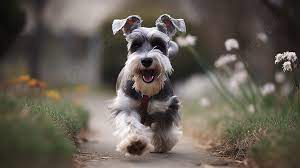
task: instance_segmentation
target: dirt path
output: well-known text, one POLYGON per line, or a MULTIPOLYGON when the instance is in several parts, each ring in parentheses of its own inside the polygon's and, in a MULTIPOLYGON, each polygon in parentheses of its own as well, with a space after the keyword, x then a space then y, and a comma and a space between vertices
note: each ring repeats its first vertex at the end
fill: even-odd
POLYGON ((212 156, 206 151, 202 149, 195 148, 190 138, 185 136, 182 137, 180 141, 170 153, 164 154, 156 154, 150 153, 140 157, 133 157, 135 156, 126 157, 115 151, 115 146, 117 142, 115 138, 112 134, 113 130, 112 126, 109 120, 109 114, 107 110, 108 101, 112 97, 104 96, 90 96, 82 97, 82 104, 90 111, 90 120, 89 127, 91 131, 91 135, 88 136, 89 142, 81 144, 80 150, 83 164, 85 168, 95 168, 102 167, 109 168, 114 167, 118 168, 153 167, 165 168, 198 167, 205 167, 207 168, 216 166, 219 167, 228 167, 225 162, 212 156))

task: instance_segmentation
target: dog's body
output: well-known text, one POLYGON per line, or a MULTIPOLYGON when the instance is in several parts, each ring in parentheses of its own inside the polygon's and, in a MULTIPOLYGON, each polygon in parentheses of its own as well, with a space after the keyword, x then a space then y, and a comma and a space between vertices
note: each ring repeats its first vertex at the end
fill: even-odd
POLYGON ((139 16, 134 15, 122 20, 114 20, 113 25, 113 30, 114 34, 121 29, 122 29, 128 43, 129 54, 125 66, 120 73, 117 80, 117 96, 111 106, 113 116, 116 129, 115 135, 121 138, 121 142, 117 145, 117 150, 132 155, 141 155, 147 151, 158 152, 165 152, 170 151, 177 142, 181 132, 179 128, 180 120, 180 116, 179 109, 180 103, 177 97, 175 96, 168 76, 172 73, 173 69, 170 62, 170 58, 175 56, 178 50, 177 44, 170 39, 176 34, 176 30, 185 31, 185 25, 183 19, 174 19, 165 14, 159 17, 156 23, 156 27, 149 28, 141 27, 141 20, 139 16))

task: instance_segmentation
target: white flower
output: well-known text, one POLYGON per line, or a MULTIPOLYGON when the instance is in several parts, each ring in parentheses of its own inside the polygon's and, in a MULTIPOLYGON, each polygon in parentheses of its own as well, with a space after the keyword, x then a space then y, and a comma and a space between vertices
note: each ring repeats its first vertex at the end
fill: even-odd
POLYGON ((227 51, 231 51, 233 49, 239 49, 239 44, 237 40, 233 38, 229 38, 231 39, 227 39, 224 44, 225 44, 225 47, 227 51))
POLYGON ((258 32, 256 36, 257 38, 258 39, 264 43, 266 43, 268 41, 268 37, 267 36, 264 32, 260 32, 259 34, 258 32))
POLYGON ((286 79, 284 73, 282 72, 276 72, 275 75, 275 81, 278 83, 283 83, 285 80, 286 79))
POLYGON ((180 36, 176 38, 176 41, 178 45, 182 47, 193 46, 195 45, 197 38, 194 36, 188 34, 188 35, 184 37, 180 36))
POLYGON ((292 62, 295 62, 297 59, 296 53, 294 52, 284 52, 283 54, 285 55, 286 59, 292 62))
POLYGON ((290 52, 289 51, 282 53, 278 53, 275 57, 275 64, 277 64, 281 62, 284 62, 282 67, 284 72, 291 71, 293 71, 293 67, 297 67, 297 62, 296 62, 298 58, 297 57, 295 52, 290 52))
POLYGON ((248 74, 246 70, 242 70, 244 71, 239 71, 234 73, 230 79, 229 83, 231 87, 235 89, 236 88, 243 83, 245 83, 248 77, 248 74))
POLYGON ((248 73, 246 69, 245 70, 245 66, 244 63, 239 61, 240 62, 235 63, 234 68, 234 72, 229 81, 230 86, 235 89, 239 87, 238 86, 242 84, 243 83, 245 83, 248 78, 248 73))
POLYGON ((250 104, 247 109, 250 113, 254 113, 255 112, 255 108, 253 104, 250 104))
POLYGON ((283 67, 282 67, 284 72, 291 71, 292 71, 292 66, 290 61, 287 61, 283 63, 283 67))
POLYGON ((186 37, 187 44, 194 46, 196 42, 197 39, 196 36, 191 36, 193 35, 188 34, 186 37))
POLYGON ((266 84, 262 86, 260 90, 261 90, 262 95, 265 96, 270 94, 274 92, 275 90, 275 85, 272 83, 266 83, 266 84))
POLYGON ((281 62, 284 58, 284 55, 282 53, 278 53, 275 57, 275 64, 277 64, 281 62))
POLYGON ((275 57, 275 64, 277 64, 283 61, 287 61, 294 62, 297 60, 297 57, 295 52, 290 52, 289 51, 282 53, 278 53, 275 57))
POLYGON ((211 104, 210 100, 207 98, 204 97, 202 98, 201 99, 199 102, 200 105, 205 108, 210 106, 211 104))
POLYGON ((234 67, 236 71, 240 71, 245 70, 245 66, 243 62, 239 61, 240 62, 236 62, 234 66, 234 67))
POLYGON ((227 55, 222 55, 216 60, 214 64, 216 68, 220 68, 221 67, 237 60, 237 58, 235 54, 225 54, 227 55))

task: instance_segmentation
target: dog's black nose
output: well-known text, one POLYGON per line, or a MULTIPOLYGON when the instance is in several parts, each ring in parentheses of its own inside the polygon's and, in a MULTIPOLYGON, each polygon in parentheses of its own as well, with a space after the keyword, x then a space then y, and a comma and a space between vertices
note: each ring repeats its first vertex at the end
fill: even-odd
POLYGON ((147 67, 151 66, 151 65, 153 61, 153 59, 151 58, 143 58, 141 61, 142 65, 147 68, 147 67))

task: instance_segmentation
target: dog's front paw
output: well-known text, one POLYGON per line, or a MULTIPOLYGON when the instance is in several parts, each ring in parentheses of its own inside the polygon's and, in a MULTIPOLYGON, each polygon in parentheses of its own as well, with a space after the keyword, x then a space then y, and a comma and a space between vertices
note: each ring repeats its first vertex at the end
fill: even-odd
POLYGON ((141 155, 146 152, 147 144, 148 146, 147 142, 144 141, 140 139, 136 139, 136 140, 131 142, 127 147, 127 152, 132 155, 141 155))
POLYGON ((150 142, 148 138, 138 135, 129 135, 125 140, 121 141, 121 142, 117 147, 117 151, 119 151, 124 153, 127 155, 141 155, 147 152, 152 151, 154 147, 153 146, 150 142))

